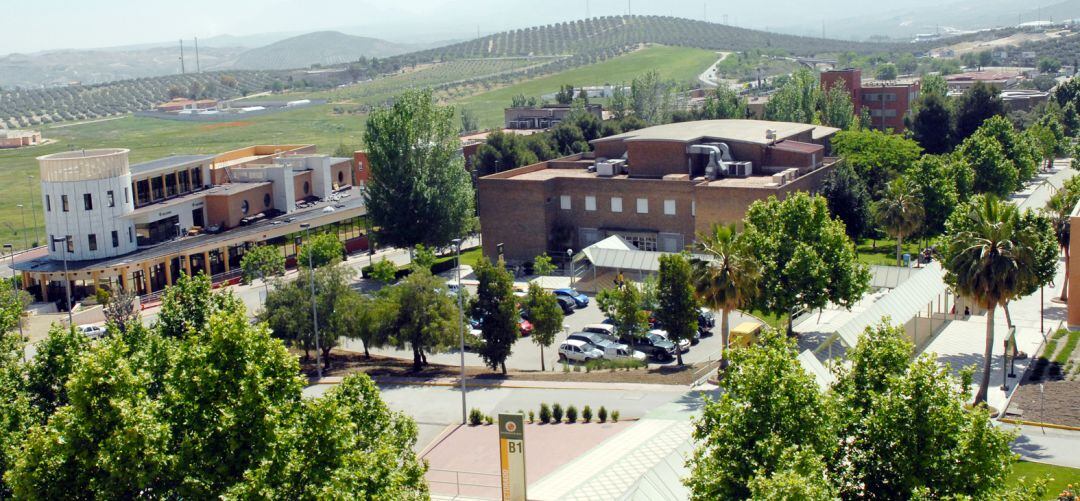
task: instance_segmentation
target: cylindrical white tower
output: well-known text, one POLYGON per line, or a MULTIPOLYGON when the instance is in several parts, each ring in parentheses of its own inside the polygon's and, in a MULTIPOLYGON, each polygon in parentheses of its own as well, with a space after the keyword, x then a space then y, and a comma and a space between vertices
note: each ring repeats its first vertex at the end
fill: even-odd
POLYGON ((45 210, 45 222, 51 259, 60 260, 66 256, 68 260, 91 260, 118 256, 137 250, 133 221, 127 216, 134 211, 134 204, 128 158, 129 149, 97 149, 64 152, 38 157, 42 192, 42 206, 45 210), (71 242, 53 244, 50 239, 70 236, 71 242))

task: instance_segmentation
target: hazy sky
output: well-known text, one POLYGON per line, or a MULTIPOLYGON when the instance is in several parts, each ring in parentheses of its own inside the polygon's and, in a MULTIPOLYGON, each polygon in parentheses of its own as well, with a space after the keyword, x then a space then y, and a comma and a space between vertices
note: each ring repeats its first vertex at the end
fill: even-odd
MULTIPOLYGON (((0 21, 0 54, 67 48, 92 48, 167 41, 196 36, 207 38, 220 34, 242 35, 280 31, 299 32, 328 29, 359 28, 367 35, 404 42, 411 39, 460 38, 475 34, 478 28, 485 33, 586 17, 586 3, 592 16, 626 14, 628 0, 382 0, 187 0, 166 2, 159 0, 28 0, 4 9, 0 21)), ((767 4, 737 0, 629 0, 633 14, 670 15, 700 19, 708 13, 708 19, 717 23, 725 13, 730 23, 753 28, 762 28, 805 23, 807 32, 820 32, 820 22, 831 13, 841 13, 866 3, 860 0, 774 0, 767 4)), ((927 3, 932 0, 909 0, 908 4, 927 3)))

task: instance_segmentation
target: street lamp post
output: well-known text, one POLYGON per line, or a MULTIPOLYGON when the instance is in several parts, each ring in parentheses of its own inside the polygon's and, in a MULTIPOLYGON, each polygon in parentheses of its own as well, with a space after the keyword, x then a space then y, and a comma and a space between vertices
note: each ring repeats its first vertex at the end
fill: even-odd
MULTIPOLYGON (((14 296, 13 298, 16 302, 18 299, 19 289, 16 278, 16 271, 14 267, 15 263, 14 258, 14 250, 12 244, 4 244, 3 247, 6 252, 8 252, 11 260, 12 278, 12 288, 14 296)), ((17 322, 19 329, 20 339, 21 337, 25 341, 22 323, 22 309, 20 306, 17 322)))
POLYGON ((72 309, 71 300, 70 279, 68 275, 67 256, 68 251, 66 245, 67 247, 68 237, 53 237, 51 242, 55 244, 59 243, 65 245, 62 248, 61 252, 63 256, 63 264, 64 274, 63 278, 65 286, 65 293, 69 324, 69 328, 73 328, 72 309))
POLYGON ((570 279, 570 288, 574 287, 574 283, 573 260, 573 251, 572 247, 567 249, 568 261, 567 268, 570 279))
POLYGON ((17 204, 17 206, 20 210, 21 226, 21 230, 24 242, 24 249, 29 249, 28 241, 26 233, 27 229, 25 221, 25 206, 22 204, 17 204))
POLYGON ((460 381, 462 405, 462 425, 466 424, 467 413, 466 410, 466 397, 465 362, 464 358, 465 346, 463 327, 464 322, 462 301, 463 295, 461 279, 460 256, 460 251, 462 243, 462 239, 452 239, 455 251, 456 276, 457 274, 459 321, 458 325, 460 344, 460 381))
MULTIPOLYGON (((316 323, 318 322, 316 297, 315 278, 313 262, 313 252, 309 251, 309 276, 311 284, 311 289, 313 320, 313 328, 316 358, 317 379, 322 380, 322 374, 321 357, 318 328, 316 323)), ((310 244, 310 223, 301 223, 300 228, 305 230, 305 236, 308 237, 308 243, 310 244)))

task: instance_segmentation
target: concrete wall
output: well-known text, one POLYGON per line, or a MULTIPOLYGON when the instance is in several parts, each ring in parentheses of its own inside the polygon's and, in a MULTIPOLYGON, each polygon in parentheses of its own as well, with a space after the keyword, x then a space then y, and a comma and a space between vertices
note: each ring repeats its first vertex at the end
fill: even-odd
POLYGON ((134 231, 134 222, 123 216, 134 211, 133 196, 129 195, 125 202, 125 189, 130 190, 130 174, 111 178, 65 182, 41 182, 41 207, 45 209, 44 216, 47 238, 72 236, 73 252, 66 252, 66 244, 49 245, 50 259, 61 260, 66 255, 69 260, 88 260, 119 256, 136 250, 137 244, 129 238, 129 231, 134 231), (84 193, 92 196, 92 210, 86 210, 84 203, 84 193), (96 250, 89 250, 89 234, 96 237, 96 250), (118 232, 118 247, 112 247, 111 231, 118 232), (108 207, 107 196, 108 191, 113 191, 114 207, 108 207), (62 199, 67 195, 69 211, 64 213, 62 199))
MULTIPOLYGON (((1080 235, 1080 231, 1070 233, 1070 255, 1067 263, 1070 271, 1068 279, 1067 314, 1067 322, 1070 328, 1076 327, 1080 327, 1080 270, 1080 235)), ((1070 225, 1080 228, 1080 204, 1077 205, 1070 217, 1070 225)))

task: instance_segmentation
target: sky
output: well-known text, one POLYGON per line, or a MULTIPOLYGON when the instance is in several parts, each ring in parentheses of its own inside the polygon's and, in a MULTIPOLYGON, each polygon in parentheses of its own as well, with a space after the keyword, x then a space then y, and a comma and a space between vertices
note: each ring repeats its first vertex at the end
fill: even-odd
MULTIPOLYGON (((204 39, 223 34, 244 35, 272 32, 303 32, 334 29, 401 42, 458 39, 510 29, 584 18, 587 11, 590 16, 625 14, 629 8, 635 14, 669 15, 720 22, 726 14, 729 24, 758 29, 799 24, 805 26, 806 34, 820 34, 822 20, 868 4, 860 0, 773 0, 766 9, 760 3, 741 0, 484 0, 188 0, 168 2, 157 0, 30 0, 4 9, 0 21, 0 54, 71 48, 93 48, 163 42, 197 36, 204 39)), ((908 4, 931 3, 931 0, 908 0, 908 4)), ((0 0, 3 4, 17 0, 0 0)))

